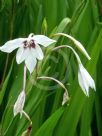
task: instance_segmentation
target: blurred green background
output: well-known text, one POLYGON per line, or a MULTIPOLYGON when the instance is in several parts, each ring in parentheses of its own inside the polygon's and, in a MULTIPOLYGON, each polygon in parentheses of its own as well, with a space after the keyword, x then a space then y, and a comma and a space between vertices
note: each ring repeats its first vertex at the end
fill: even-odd
MULTIPOLYGON (((27 70, 27 80, 26 91, 27 95, 24 110, 28 113, 31 118, 33 123, 31 136, 102 136, 102 112, 101 107, 102 103, 101 99, 102 99, 102 50, 102 0, 0 0, 0 45, 2 45, 8 40, 20 37, 27 37, 29 33, 40 34, 44 34, 52 38, 52 35, 58 32, 62 32, 70 34, 82 43, 88 52, 92 59, 89 61, 79 52, 78 52, 84 65, 87 69, 95 81, 96 85, 96 93, 90 89, 90 97, 86 97, 79 86, 77 76, 78 69, 76 61, 73 54, 68 50, 64 49, 55 52, 51 51, 52 48, 59 45, 64 44, 70 45, 74 47, 72 43, 68 39, 64 38, 57 37, 58 42, 54 45, 49 46, 49 48, 43 50, 45 54, 45 58, 38 63, 37 67, 31 76, 27 70), (68 105, 61 106, 64 92, 62 88, 53 81, 39 80, 36 79, 36 76, 51 76, 61 81, 66 87, 68 91, 70 98, 68 105)), ((18 114, 14 119, 13 114, 13 106, 19 94, 22 89, 23 75, 23 64, 17 65, 15 60, 15 56, 16 51, 8 55, 5 53, 0 52, 0 84, 1 82, 0 91, 0 136, 21 136, 24 131, 28 128, 29 122, 22 116, 21 120, 18 114)))

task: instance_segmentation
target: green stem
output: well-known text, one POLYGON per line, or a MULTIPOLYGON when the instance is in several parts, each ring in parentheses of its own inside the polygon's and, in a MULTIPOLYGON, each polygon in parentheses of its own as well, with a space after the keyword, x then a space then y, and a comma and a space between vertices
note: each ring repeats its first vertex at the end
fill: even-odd
POLYGON ((28 120, 30 123, 31 126, 32 124, 32 122, 28 114, 24 111, 22 111, 22 112, 28 120))
POLYGON ((24 74, 23 85, 23 89, 25 92, 26 82, 26 65, 24 65, 24 74))

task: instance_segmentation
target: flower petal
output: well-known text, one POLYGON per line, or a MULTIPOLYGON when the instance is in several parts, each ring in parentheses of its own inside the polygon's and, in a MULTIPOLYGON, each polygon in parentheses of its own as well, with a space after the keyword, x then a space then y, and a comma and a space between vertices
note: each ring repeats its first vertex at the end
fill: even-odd
POLYGON ((95 90, 96 90, 94 81, 90 75, 87 71, 82 64, 79 64, 79 68, 78 75, 79 84, 81 87, 84 93, 88 96, 89 96, 89 87, 90 87, 95 90))
POLYGON ((34 58, 35 56, 38 60, 42 60, 44 56, 43 52, 42 51, 42 50, 38 44, 36 44, 35 48, 31 48, 31 52, 33 56, 34 58))
POLYGON ((86 96, 89 96, 89 88, 86 83, 85 79, 83 79, 83 76, 81 72, 79 70, 78 73, 78 78, 79 84, 83 91, 86 96))
POLYGON ((22 47, 18 49, 16 56, 16 60, 18 64, 22 63, 26 58, 27 57, 28 57, 30 53, 30 49, 28 48, 24 48, 22 47))
POLYGON ((88 72, 83 66, 82 64, 83 69, 82 67, 82 73, 84 73, 84 75, 82 76, 86 77, 86 82, 89 86, 90 87, 95 90, 96 90, 95 83, 94 81, 88 72))
POLYGON ((16 49, 17 48, 23 45, 23 41, 24 41, 28 38, 19 38, 17 39, 11 40, 7 42, 2 46, 0 48, 1 51, 9 53, 16 49))
POLYGON ((33 54, 31 54, 26 58, 25 62, 26 66, 30 72, 30 75, 32 73, 35 67, 37 62, 36 58, 31 55, 33 54))
POLYGON ((34 39, 36 43, 43 45, 45 47, 46 47, 51 44, 57 41, 51 39, 46 36, 42 35, 36 35, 32 38, 34 39))
POLYGON ((18 113, 22 114, 23 109, 25 101, 25 92, 26 91, 22 90, 17 99, 16 103, 14 104, 14 108, 13 111, 15 117, 18 113))

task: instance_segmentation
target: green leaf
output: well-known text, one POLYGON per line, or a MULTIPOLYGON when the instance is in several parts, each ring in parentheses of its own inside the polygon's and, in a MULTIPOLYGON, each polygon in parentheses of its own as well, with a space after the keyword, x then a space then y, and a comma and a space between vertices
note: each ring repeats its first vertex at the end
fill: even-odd
POLYGON ((63 107, 59 109, 44 123, 34 136, 41 136, 43 133, 45 136, 49 136, 47 135, 52 136, 53 136, 53 132, 55 128, 58 123, 58 122, 62 115, 64 111, 64 107, 63 107))

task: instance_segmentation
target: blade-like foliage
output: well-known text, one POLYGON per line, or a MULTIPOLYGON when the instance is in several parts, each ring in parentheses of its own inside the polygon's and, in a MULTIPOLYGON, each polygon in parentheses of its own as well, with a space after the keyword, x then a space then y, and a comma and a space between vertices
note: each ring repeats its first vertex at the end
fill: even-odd
POLYGON ((36 67, 30 76, 29 71, 27 71, 26 94, 26 101, 24 106, 24 110, 30 117, 32 121, 32 125, 30 129, 29 125, 29 121, 23 116, 20 120, 20 116, 18 115, 14 118, 13 111, 13 107, 18 96, 22 89, 23 79, 23 69, 24 63, 17 65, 15 57, 16 55, 16 51, 10 54, 2 53, 0 50, 0 136, 57 136, 102 136, 102 119, 101 100, 102 94, 101 90, 102 86, 102 69, 101 71, 102 63, 102 53, 101 55, 102 47, 102 22, 101 24, 102 16, 102 4, 101 0, 34 0, 0 0, 0 45, 2 45, 9 40, 16 38, 23 37, 27 37, 30 33, 39 34, 43 34, 55 39, 58 42, 51 45, 47 48, 43 50, 44 54, 44 59, 38 62, 36 67), (70 45, 75 48, 78 52, 84 65, 91 75, 95 81, 96 87, 96 93, 90 89, 90 96, 86 97, 79 86, 77 77, 78 73, 78 67, 75 59, 70 50, 65 49, 61 49, 57 51, 51 50, 56 46, 63 45, 70 45), (57 36, 53 37, 55 33, 66 33, 74 37, 83 44, 91 58, 90 62, 77 50, 73 44, 69 39, 57 36), (57 83, 51 80, 38 80, 37 77, 46 76, 55 78, 64 84, 67 89, 70 98, 68 104, 62 105, 64 90, 57 83))

